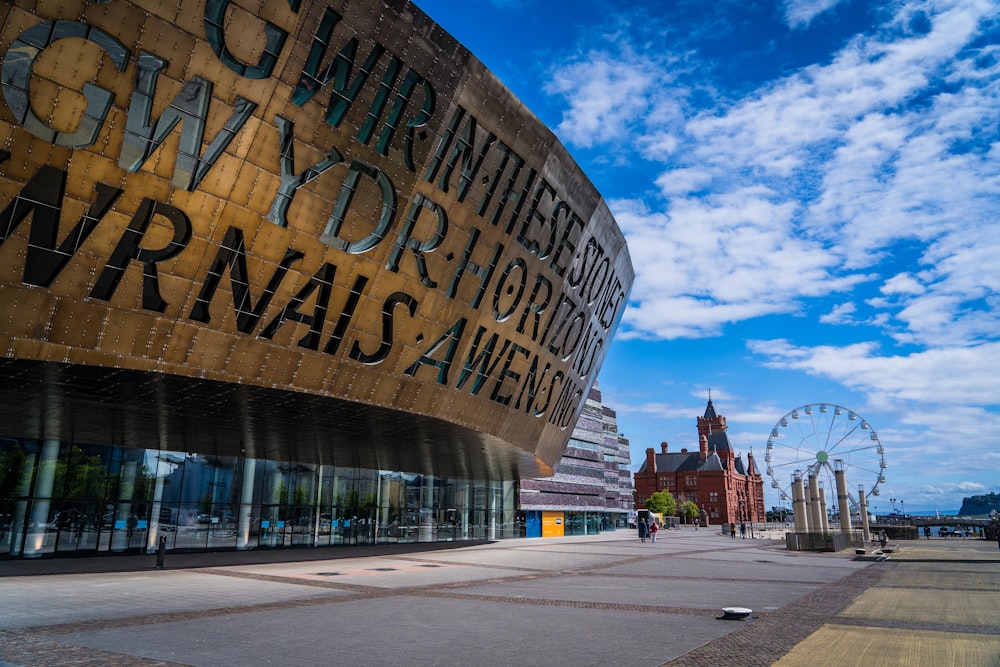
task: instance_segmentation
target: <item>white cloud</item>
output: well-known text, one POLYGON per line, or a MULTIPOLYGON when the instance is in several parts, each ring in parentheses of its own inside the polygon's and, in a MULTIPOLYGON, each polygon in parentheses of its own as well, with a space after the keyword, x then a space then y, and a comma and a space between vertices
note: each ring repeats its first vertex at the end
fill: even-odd
POLYGON ((909 273, 902 273, 894 276, 886 280, 880 290, 884 294, 889 295, 896 294, 919 295, 926 291, 925 287, 909 273))
POLYGON ((691 335, 716 335, 725 324, 777 313, 796 312, 799 296, 824 294, 845 289, 868 277, 861 275, 835 276, 830 271, 837 260, 816 243, 790 234, 790 221, 796 209, 792 202, 773 201, 772 193, 763 188, 748 188, 711 197, 675 200, 669 213, 651 212, 643 202, 634 200, 609 202, 613 212, 628 237, 631 256, 641 277, 633 287, 632 304, 624 316, 626 326, 621 334, 669 338, 691 335))
MULTIPOLYGON (((904 343, 950 346, 979 343, 996 335, 1000 273, 985 268, 1000 264, 1000 234, 985 231, 1000 226, 1000 59, 996 45, 969 48, 987 21, 996 15, 997 4, 990 0, 907 2, 882 32, 856 36, 826 64, 808 66, 725 106, 697 112, 690 108, 683 79, 671 80, 654 65, 683 60, 679 54, 635 56, 628 46, 616 41, 617 54, 593 51, 557 72, 550 90, 565 96, 569 107, 557 132, 568 142, 581 146, 616 145, 630 136, 643 156, 670 164, 654 181, 663 199, 619 200, 612 207, 627 236, 637 275, 621 335, 651 338, 716 335, 724 324, 775 313, 795 312, 804 298, 848 293, 905 241, 923 252, 920 270, 892 277, 883 284, 884 300, 866 302, 880 311, 862 319, 904 343), (918 10, 927 12, 930 30, 913 33, 907 27, 918 10), (981 144, 981 137, 994 137, 992 149, 981 144)), ((799 1, 785 4, 791 24, 802 26, 836 3, 799 1)))
POLYGON ((985 485, 975 482, 963 482, 956 485, 958 490, 964 492, 978 493, 986 491, 985 485))
POLYGON ((787 0, 785 3, 785 14, 788 25, 793 28, 803 28, 808 26, 814 18, 843 1, 844 0, 787 0))
POLYGON ((677 149, 680 142, 679 138, 673 133, 668 131, 662 132, 653 132, 641 138, 640 143, 641 152, 644 158, 653 161, 664 161, 670 158, 677 149))
MULTIPOLYGON (((1000 406, 1000 376, 988 361, 1000 356, 1000 342, 985 343, 977 346, 934 349, 898 356, 881 356, 875 343, 862 343, 845 346, 795 346, 786 340, 748 341, 749 350, 765 357, 768 366, 800 370, 814 376, 827 378, 863 393, 874 404, 887 405, 917 403, 947 407, 938 408, 952 410, 954 406, 1000 406)), ((989 420, 1000 429, 1000 414, 989 420)), ((981 419, 975 429, 987 428, 981 419)))
POLYGON ((831 312, 820 317, 820 322, 830 324, 848 324, 853 323, 853 315, 857 309, 855 304, 850 302, 836 305, 831 312))
MULTIPOLYGON (((606 53, 594 51, 572 63, 583 96, 562 87, 568 110, 557 133, 567 142, 618 156, 631 141, 632 167, 650 165, 649 179, 633 178, 609 204, 628 240, 637 277, 617 339, 718 338, 718 350, 729 350, 729 340, 779 324, 783 335, 810 337, 808 345, 796 340, 750 340, 750 359, 708 359, 693 392, 730 381, 751 397, 734 395, 721 408, 743 431, 737 445, 747 448, 763 441, 784 409, 755 403, 781 402, 800 386, 840 399, 877 421, 889 464, 882 502, 892 493, 911 507, 957 508, 963 496, 982 491, 969 463, 990 471, 1000 469, 1000 450, 991 434, 1000 432, 1000 376, 990 368, 1000 348, 1000 230, 1000 45, 996 44, 998 0, 903 0, 873 9, 885 22, 848 39, 826 58, 749 89, 733 90, 708 66, 682 71, 675 66, 707 63, 701 53, 664 53, 623 44, 630 34, 623 30, 606 53), (614 78, 601 72, 621 72, 629 100, 594 100, 614 78), (585 60, 595 58, 600 86, 587 89, 585 60), (816 337, 841 335, 856 344, 815 345, 816 337), (769 374, 755 368, 733 369, 743 363, 767 366, 769 374)), ((691 415, 703 411, 701 406, 623 413, 648 425, 643 445, 673 438, 681 446, 693 446, 691 415), (658 426, 668 419, 679 424, 665 432, 658 426)), ((792 29, 833 25, 835 0, 787 0, 782 7, 792 29)), ((711 357, 714 341, 685 341, 681 348, 711 357)), ((697 48, 702 42, 688 41, 677 49, 697 48)))
POLYGON ((625 140, 636 119, 645 115, 651 107, 647 97, 655 82, 656 68, 639 58, 617 59, 606 53, 592 52, 585 57, 564 66, 555 72, 545 92, 566 96, 570 103, 555 131, 565 140, 577 146, 590 147, 596 144, 625 140))
POLYGON ((711 170, 692 167, 674 169, 667 173, 662 175, 655 180, 655 184, 659 189, 661 194, 667 197, 679 197, 683 195, 687 195, 704 188, 710 184, 713 178, 711 170))

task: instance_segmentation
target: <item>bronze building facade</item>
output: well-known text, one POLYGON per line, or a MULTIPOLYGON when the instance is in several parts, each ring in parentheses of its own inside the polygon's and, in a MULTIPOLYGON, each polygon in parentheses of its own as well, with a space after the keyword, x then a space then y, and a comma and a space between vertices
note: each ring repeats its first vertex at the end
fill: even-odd
POLYGON ((233 549, 408 540, 479 539, 517 535, 516 479, 552 474, 621 318, 634 275, 624 238, 602 198, 554 136, 476 59, 410 2, 377 0, 17 1, 1 6, 0 112, 0 557, 151 551, 165 537, 168 550, 233 549))

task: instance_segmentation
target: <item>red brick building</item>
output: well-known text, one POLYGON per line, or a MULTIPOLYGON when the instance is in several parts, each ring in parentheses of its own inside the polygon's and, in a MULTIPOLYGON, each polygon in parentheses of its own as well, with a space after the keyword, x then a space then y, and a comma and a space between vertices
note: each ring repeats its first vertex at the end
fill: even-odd
POLYGON ((673 495, 679 506, 690 500, 696 503, 701 510, 702 521, 708 520, 710 524, 765 521, 763 480, 751 453, 747 455, 747 464, 734 450, 728 438, 726 418, 717 414, 710 397, 704 416, 697 419, 699 446, 698 451, 690 452, 685 448, 677 452, 668 452, 668 443, 662 442, 660 454, 652 448, 646 449, 646 458, 639 471, 633 474, 637 509, 645 508, 645 499, 657 491, 666 490, 673 495))

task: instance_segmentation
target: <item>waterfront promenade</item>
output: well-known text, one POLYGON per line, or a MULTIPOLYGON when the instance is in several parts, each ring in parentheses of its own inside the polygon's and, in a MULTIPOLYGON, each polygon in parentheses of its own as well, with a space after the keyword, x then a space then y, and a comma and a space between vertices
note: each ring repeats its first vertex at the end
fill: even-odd
POLYGON ((164 570, 155 570, 155 556, 0 563, 0 665, 197 666, 310 665, 596 665, 676 666, 765 665, 1000 666, 1000 552, 995 541, 934 539, 901 543, 902 550, 883 563, 856 559, 853 551, 830 554, 788 552, 779 540, 731 539, 709 529, 662 531, 656 543, 640 543, 632 531, 568 538, 507 540, 491 543, 166 555, 164 570), (722 620, 722 607, 752 608, 750 621, 722 620))

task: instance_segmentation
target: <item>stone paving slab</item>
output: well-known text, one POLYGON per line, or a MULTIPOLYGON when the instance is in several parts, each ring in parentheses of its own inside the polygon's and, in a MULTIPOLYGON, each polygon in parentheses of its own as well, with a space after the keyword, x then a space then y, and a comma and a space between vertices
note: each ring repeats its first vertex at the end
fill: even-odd
POLYGON ((894 555, 894 559, 903 561, 940 560, 956 563, 977 562, 984 562, 996 563, 1000 562, 1000 553, 995 542, 988 542, 976 539, 963 540, 917 541, 904 543, 898 553, 894 555))
POLYGON ((915 622, 970 626, 980 625, 995 628, 1000 627, 1000 596, 994 592, 965 590, 958 591, 875 587, 862 593, 840 616, 847 618, 902 622, 915 622))
POLYGON ((942 568, 938 566, 931 567, 909 567, 904 571, 894 571, 881 582, 881 586, 940 588, 944 589, 992 591, 1000 591, 1000 569, 992 567, 978 571, 956 571, 949 568, 942 568))
POLYGON ((995 636, 971 635, 958 633, 867 627, 852 627, 836 625, 825 625, 775 663, 775 667, 814 667, 818 665, 835 665, 839 667, 892 667, 992 666, 1000 665, 1000 638, 995 636))
POLYGON ((575 665, 602 667, 621 663, 624 655, 629 665, 652 667, 723 635, 730 629, 720 622, 681 616, 657 618, 655 623, 629 612, 568 607, 546 607, 468 600, 395 597, 388 599, 246 614, 239 621, 255 630, 251 633, 233 633, 231 619, 221 618, 50 636, 48 640, 184 665, 214 667, 274 664, 405 665, 446 665, 473 664, 484 667, 575 665))
POLYGON ((524 567, 526 561, 530 560, 532 570, 559 571, 584 567, 590 567, 606 564, 610 556, 606 553, 574 553, 561 550, 547 550, 514 548, 507 550, 492 550, 488 553, 473 549, 468 552, 454 551, 439 559, 434 559, 439 562, 469 565, 485 565, 497 568, 513 568, 524 567))
POLYGON ((729 606, 744 607, 761 611, 775 610, 819 588, 819 584, 760 582, 715 581, 703 579, 691 579, 647 577, 642 585, 626 584, 621 578, 596 575, 563 576, 557 579, 529 581, 518 580, 509 582, 463 587, 459 593, 466 595, 537 597, 585 602, 603 602, 711 610, 718 615, 721 609, 729 606))
POLYGON ((92 574, 0 579, 0 629, 7 629, 143 615, 271 603, 280 601, 344 595, 348 592, 261 581, 248 581, 237 587, 221 578, 190 571, 160 571, 143 574, 114 575, 92 574))
POLYGON ((785 582, 822 583, 834 580, 868 564, 845 559, 824 561, 795 559, 785 559, 770 553, 756 555, 752 552, 745 552, 743 561, 727 561, 723 563, 701 558, 697 555, 684 555, 672 556, 656 561, 644 560, 626 563, 606 568, 602 572, 609 574, 640 576, 648 575, 652 576, 683 572, 685 576, 741 581, 747 580, 785 582))
MULTIPOLYGON (((748 562, 747 554, 754 553, 753 560, 766 560, 770 562, 782 564, 790 568, 815 564, 821 554, 813 552, 788 552, 783 543, 779 545, 760 546, 756 544, 742 549, 730 550, 707 550, 702 553, 686 553, 678 554, 677 558, 691 558, 696 559, 700 562, 719 568, 727 567, 731 563, 735 564, 748 562)), ((845 575, 858 567, 858 562, 848 558, 835 558, 823 563, 823 567, 843 568, 841 575, 845 575)))
POLYGON ((367 559, 362 563, 324 561, 319 563, 297 564, 291 567, 278 564, 262 566, 246 566, 224 569, 228 572, 244 575, 248 578, 262 578, 306 580, 329 583, 335 585, 352 585, 385 588, 393 588, 401 585, 412 586, 430 586, 479 580, 486 581, 500 577, 523 576, 524 570, 487 567, 444 561, 432 558, 415 559, 367 559))

